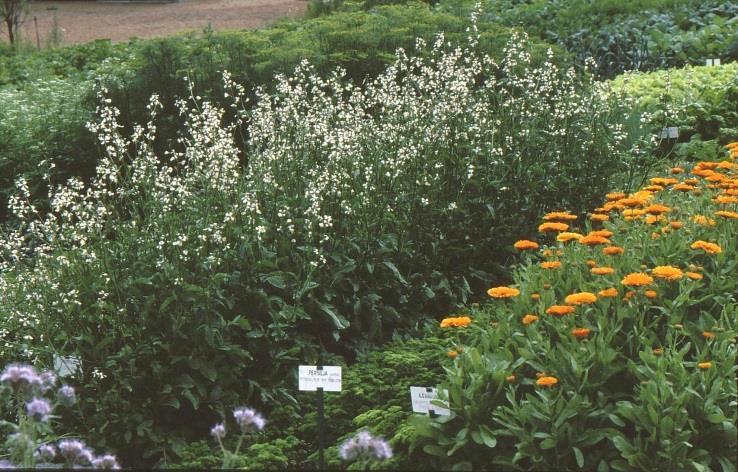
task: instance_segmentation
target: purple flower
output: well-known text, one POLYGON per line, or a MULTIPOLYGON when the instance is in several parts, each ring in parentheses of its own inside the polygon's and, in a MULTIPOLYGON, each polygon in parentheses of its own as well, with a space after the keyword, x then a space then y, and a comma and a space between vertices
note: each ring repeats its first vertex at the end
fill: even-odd
POLYGON ((92 460, 92 464, 93 468, 100 469, 120 469, 120 465, 119 465, 115 456, 113 455, 107 454, 96 458, 92 460))
POLYGON ((42 384, 42 381, 33 367, 28 365, 11 364, 5 368, 0 377, 0 382, 17 391, 26 392, 30 391, 35 388, 40 388, 42 384))
POLYGON ((70 407, 76 403, 76 397, 74 388, 68 385, 63 385, 57 392, 58 399, 61 404, 65 406, 70 407))
POLYGON ((60 453, 68 462, 77 463, 82 465, 86 465, 92 463, 93 455, 82 441, 78 440, 60 440, 57 445, 60 453))
POLYGON ((13 469, 17 468, 17 466, 10 462, 6 460, 0 460, 0 469, 4 470, 7 469, 13 469))
POLYGON ((225 426, 224 423, 219 423, 212 427, 210 433, 215 439, 220 440, 224 438, 226 434, 225 426))
POLYGON ((41 398, 34 398, 32 401, 26 404, 27 413, 33 420, 43 422, 47 422, 49 418, 52 408, 50 404, 47 399, 41 398))
POLYGON ((34 454, 37 461, 42 462, 52 462, 56 455, 56 449, 53 445, 49 444, 45 444, 38 447, 34 454))
POLYGON ((57 381, 57 377, 56 374, 50 371, 46 371, 41 373, 39 377, 41 381, 41 392, 45 392, 49 390, 55 386, 57 381))
POLYGON ((263 429, 266 422, 264 418, 254 410, 246 407, 242 407, 234 410, 233 415, 241 430, 244 434, 250 431, 259 431, 263 429))
POLYGON ((392 458, 392 451, 388 443, 380 438, 376 438, 367 431, 360 431, 357 435, 345 441, 340 447, 339 454, 342 460, 348 461, 352 461, 360 459, 371 460, 380 460, 392 458))

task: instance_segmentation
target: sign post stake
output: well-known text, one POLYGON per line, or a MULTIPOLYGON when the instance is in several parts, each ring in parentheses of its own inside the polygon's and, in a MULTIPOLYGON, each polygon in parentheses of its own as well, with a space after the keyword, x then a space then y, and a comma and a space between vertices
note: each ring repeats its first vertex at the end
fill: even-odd
MULTIPOLYGON (((325 468, 324 463, 325 432, 324 403, 324 389, 321 387, 317 387, 317 410, 318 432, 319 462, 319 467, 321 470, 325 468)), ((322 370, 322 366, 317 366, 317 370, 322 370)))

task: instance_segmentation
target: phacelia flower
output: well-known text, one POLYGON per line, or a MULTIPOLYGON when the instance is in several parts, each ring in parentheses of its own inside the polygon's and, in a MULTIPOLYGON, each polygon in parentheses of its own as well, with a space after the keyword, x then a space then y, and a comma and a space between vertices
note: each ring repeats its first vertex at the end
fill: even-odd
POLYGON ((562 316, 570 314, 574 312, 575 308, 569 305, 553 305, 547 309, 546 313, 551 315, 562 316))
POLYGON ((76 402, 76 396, 74 388, 68 385, 64 385, 58 390, 57 395, 58 401, 63 405, 69 407, 73 406, 76 402))
POLYGON ((93 458, 92 452, 88 450, 83 441, 71 439, 65 439, 58 442, 57 446, 60 454, 64 457, 66 461, 74 464, 85 465, 90 464, 93 458))
POLYGON ((565 303, 568 305, 582 305, 595 303, 598 300, 595 294, 588 292, 581 292, 568 295, 565 299, 565 303))
POLYGON ((571 333, 574 337, 581 340, 582 339, 587 338, 591 331, 590 329, 584 328, 574 328, 571 333))
POLYGON ((55 386, 57 381, 57 377, 56 374, 50 371, 47 371, 40 374, 39 377, 41 380, 41 386, 40 388, 42 392, 46 392, 55 386))
POLYGON ((40 422, 47 422, 49 418, 52 408, 48 400, 41 398, 34 398, 32 401, 26 404, 26 408, 28 416, 34 420, 40 422))
POLYGON ((464 327, 468 326, 471 322, 471 318, 467 316, 463 316, 461 317, 448 317, 443 319, 440 324, 440 328, 459 327, 464 327))
POLYGON ((652 269, 651 273, 654 277, 671 281, 675 281, 681 279, 684 275, 682 271, 679 268, 671 266, 657 266, 652 269))
POLYGON ((106 454, 107 455, 100 456, 92 460, 92 467, 96 469, 100 469, 117 470, 121 468, 117 461, 117 459, 114 455, 106 454))
POLYGON ((5 368, 0 377, 0 382, 8 386, 15 391, 24 392, 28 392, 34 389, 40 389, 42 385, 42 381, 33 367, 28 365, 11 364, 5 368))
POLYGON ((254 410, 246 407, 242 407, 234 410, 233 413, 234 418, 244 434, 251 431, 261 431, 264 427, 266 422, 264 418, 254 410))
POLYGON ((38 447, 34 454, 34 458, 38 461, 36 462, 48 463, 53 461, 56 455, 56 449, 53 445, 49 444, 45 444, 38 447))
POLYGON ((624 285, 629 286, 645 286, 649 285, 653 283, 653 278, 646 274, 642 273, 630 273, 624 277, 624 279, 620 282, 624 285))
POLYGON ((543 387, 551 388, 552 387, 558 383, 558 379, 556 377, 550 376, 542 376, 536 380, 536 385, 543 387))
POLYGON ((539 319, 539 317, 535 315, 531 314, 526 314, 522 319, 522 324, 527 326, 533 323, 539 319))
POLYGON ((357 435, 348 439, 340 446, 339 455, 343 461, 370 460, 382 460, 392 458, 392 451, 388 443, 382 439, 374 437, 367 431, 360 431, 357 435))
POLYGON ((225 424, 223 423, 218 423, 211 428, 210 432, 211 436, 217 440, 221 440, 225 437, 226 433, 225 424))
POLYGON ((722 252, 721 247, 717 244, 700 240, 693 243, 690 247, 693 249, 701 249, 708 253, 713 254, 717 254, 722 252))
POLYGON ((488 289, 487 293, 490 297, 497 298, 505 298, 516 297, 521 293, 518 289, 510 287, 504 286, 495 287, 488 289))
POLYGON ((513 244, 515 248, 522 251, 525 250, 533 250, 538 249, 539 245, 536 242, 528 240, 520 240, 513 244))

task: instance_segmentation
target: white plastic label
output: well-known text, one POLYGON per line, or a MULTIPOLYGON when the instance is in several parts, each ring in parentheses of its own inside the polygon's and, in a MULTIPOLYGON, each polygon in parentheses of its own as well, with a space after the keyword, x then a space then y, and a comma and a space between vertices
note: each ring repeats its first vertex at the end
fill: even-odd
MULTIPOLYGON (((437 389, 428 387, 417 387, 411 386, 410 391, 413 411, 417 413, 427 413, 432 412, 437 415, 450 415, 450 411, 448 407, 448 403, 444 401, 445 407, 435 405, 430 402, 438 399, 438 394, 437 389)), ((444 390, 444 395, 448 398, 448 390, 444 390)))
POLYGON ((319 387, 326 391, 341 391, 342 387, 341 383, 342 379, 340 366, 321 366, 319 369, 318 366, 303 366, 301 365, 298 372, 299 376, 299 383, 298 387, 300 391, 316 391, 319 387))
POLYGON ((721 64, 721 59, 717 58, 715 59, 707 59, 706 61, 706 65, 709 66, 720 66, 721 64))
POLYGON ((667 128, 663 128, 661 132, 660 137, 663 139, 677 139, 679 136, 679 131, 678 127, 669 127, 667 128))
POLYGON ((63 357, 54 354, 53 363, 53 369, 57 372, 60 377, 66 377, 72 375, 77 372, 80 368, 81 362, 80 358, 75 356, 63 357))

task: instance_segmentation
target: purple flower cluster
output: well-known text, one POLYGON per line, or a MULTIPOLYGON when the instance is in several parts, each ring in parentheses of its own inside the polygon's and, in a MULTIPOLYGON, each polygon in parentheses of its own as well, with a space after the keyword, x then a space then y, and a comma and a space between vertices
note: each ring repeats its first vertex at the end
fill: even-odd
POLYGON ((216 440, 220 440, 224 438, 226 434, 225 425, 224 423, 219 423, 212 427, 210 433, 216 440))
POLYGON ((246 407, 242 407, 234 410, 233 415, 243 434, 252 431, 259 431, 263 429, 266 423, 266 420, 254 410, 246 407))
POLYGON ((4 384, 16 392, 27 393, 42 387, 43 382, 34 367, 28 365, 12 364, 5 368, 0 376, 0 383, 4 384))
POLYGON ((120 469, 120 465, 119 465, 115 456, 108 454, 93 459, 92 464, 93 468, 100 469, 120 469))
POLYGON ((60 403, 65 406, 70 407, 76 403, 76 396, 74 388, 68 385, 64 385, 57 391, 57 396, 60 403))
POLYGON ((79 465, 91 465, 93 458, 93 454, 81 440, 62 440, 58 442, 58 448, 60 453, 68 463, 79 465))
POLYGON ((44 444, 39 447, 34 454, 36 460, 40 462, 49 463, 53 461, 56 456, 56 449, 53 445, 49 444, 44 444))
POLYGON ((29 417, 36 421, 41 422, 47 422, 52 411, 52 407, 48 400, 41 398, 34 398, 32 401, 26 404, 27 413, 29 417))
POLYGON ((340 447, 339 454, 342 460, 349 461, 353 461, 361 459, 368 460, 380 460, 392 458, 392 451, 388 443, 382 439, 374 437, 367 431, 360 431, 357 435, 345 441, 340 447))

